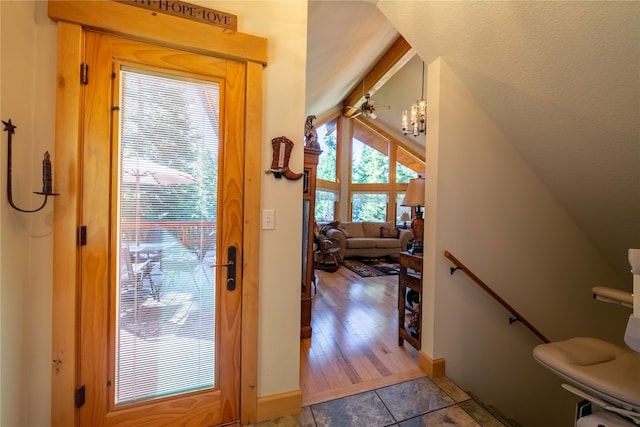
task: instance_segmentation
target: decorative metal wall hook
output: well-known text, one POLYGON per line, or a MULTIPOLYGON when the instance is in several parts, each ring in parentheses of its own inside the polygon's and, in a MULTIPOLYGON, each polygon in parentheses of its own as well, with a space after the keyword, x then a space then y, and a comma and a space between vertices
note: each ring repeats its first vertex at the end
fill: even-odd
POLYGON ((7 178, 7 195, 10 206, 16 210, 27 213, 31 213, 36 212, 44 208, 48 200, 48 196, 55 196, 59 194, 53 192, 53 186, 52 181, 50 156, 48 151, 44 153, 43 166, 43 188, 41 192, 34 192, 34 194, 44 195, 44 200, 41 206, 36 209, 30 210, 22 209, 15 205, 12 198, 12 136, 15 132, 16 126, 12 124, 11 119, 8 122, 2 121, 5 126, 4 131, 8 131, 8 155, 7 178))

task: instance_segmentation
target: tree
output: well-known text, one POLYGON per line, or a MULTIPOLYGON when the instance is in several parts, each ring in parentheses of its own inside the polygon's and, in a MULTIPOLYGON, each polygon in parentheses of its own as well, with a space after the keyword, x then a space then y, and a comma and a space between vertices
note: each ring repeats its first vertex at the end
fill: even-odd
POLYGON ((354 193, 352 203, 352 221, 386 221, 387 193, 354 193))
POLYGON ((408 183, 410 179, 417 178, 417 173, 411 169, 397 162, 396 169, 396 182, 408 183))
POLYGON ((336 167, 337 141, 336 134, 334 131, 333 133, 324 135, 322 146, 323 151, 320 156, 317 171, 317 178, 329 181, 336 181, 336 167))
POLYGON ((362 147, 362 151, 359 161, 353 166, 352 179, 352 183, 389 183, 389 160, 388 156, 370 147, 369 145, 361 143, 362 147))

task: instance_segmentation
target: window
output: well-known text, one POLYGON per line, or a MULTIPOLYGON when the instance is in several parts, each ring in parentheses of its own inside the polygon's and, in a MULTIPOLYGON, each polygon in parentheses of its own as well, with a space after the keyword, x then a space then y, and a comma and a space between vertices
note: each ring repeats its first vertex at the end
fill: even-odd
POLYGON ((351 158, 352 169, 351 182, 355 184, 360 184, 389 183, 389 142, 373 132, 368 128, 356 121, 352 121, 354 128, 352 143, 351 158))
POLYGON ((384 132, 377 128, 372 124, 352 119, 353 131, 353 137, 351 143, 351 162, 352 166, 350 187, 351 205, 351 221, 394 221, 400 224, 402 213, 410 213, 410 208, 400 206, 407 185, 410 179, 416 177, 419 172, 424 171, 424 162, 408 150, 402 147, 384 132))
POLYGON ((115 404, 118 405, 215 388, 216 351, 215 292, 213 276, 200 267, 206 256, 211 264, 215 256, 215 243, 208 238, 216 231, 217 195, 218 109, 220 92, 219 83, 176 78, 135 69, 123 69, 121 73, 122 98, 120 103, 122 111, 120 141, 120 199, 119 212, 120 248, 117 302, 115 361, 115 404), (184 314, 178 310, 166 323, 158 321, 160 311, 152 308, 173 304, 180 307, 185 302, 184 314))
POLYGON ((396 148, 396 183, 404 183, 408 184, 409 180, 417 177, 418 174, 424 174, 424 162, 398 145, 396 148))
POLYGON ((314 217, 317 222, 326 222, 335 220, 336 216, 335 208, 339 193, 336 191, 331 190, 317 189, 316 193, 315 210, 314 217))
POLYGON ((411 218, 411 207, 405 206, 400 206, 404 198, 405 192, 398 192, 396 195, 396 223, 398 224, 406 222, 402 218, 403 213, 407 213, 408 217, 411 218))
POLYGON ((411 208, 400 206, 409 180, 424 173, 424 161, 418 154, 407 147, 403 146, 374 124, 356 119, 345 119, 333 118, 316 128, 322 150, 317 171, 315 220, 319 222, 325 222, 339 219, 345 221, 394 221, 398 224, 402 224, 402 213, 411 215, 411 208), (345 133, 339 130, 342 125, 352 127, 352 136, 347 150, 340 150, 341 136, 345 133), (350 176, 349 185, 340 184, 340 176, 350 176), (351 157, 343 159, 339 157, 345 152, 351 157))
POLYGON ((332 120, 316 128, 319 143, 322 150, 317 169, 317 179, 327 181, 336 182, 337 178, 337 117, 332 120))
POLYGON ((374 193, 354 192, 352 195, 352 221, 367 221, 384 222, 388 219, 386 213, 387 209, 388 197, 387 193, 374 193))
POLYGON ((318 139, 322 152, 320 156, 316 174, 317 179, 316 186, 316 199, 314 217, 318 222, 334 221, 337 217, 336 211, 340 193, 339 180, 340 174, 338 168, 339 163, 338 158, 339 136, 339 121, 336 116, 330 120, 316 127, 316 131, 318 135, 318 139))

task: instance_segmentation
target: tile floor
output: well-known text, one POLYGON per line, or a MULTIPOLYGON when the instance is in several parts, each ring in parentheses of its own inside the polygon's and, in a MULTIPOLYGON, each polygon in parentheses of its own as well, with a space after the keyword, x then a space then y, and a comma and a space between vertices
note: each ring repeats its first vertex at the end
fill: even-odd
POLYGON ((304 407, 300 414, 257 423, 252 425, 256 427, 292 427, 296 426, 311 427, 331 426, 340 427, 349 427, 353 426, 370 427, 396 426, 403 427, 418 427, 425 426, 502 427, 506 426, 449 380, 445 378, 432 379, 425 377, 346 397, 304 407))

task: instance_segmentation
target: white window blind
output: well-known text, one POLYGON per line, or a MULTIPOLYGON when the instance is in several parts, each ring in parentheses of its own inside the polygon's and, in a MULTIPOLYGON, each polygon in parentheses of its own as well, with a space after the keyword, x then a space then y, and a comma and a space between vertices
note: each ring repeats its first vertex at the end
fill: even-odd
POLYGON ((215 264, 218 172, 219 86, 216 82, 187 79, 124 67, 120 75, 120 105, 118 226, 119 246, 118 263, 115 365, 115 405, 121 405, 215 387, 216 319, 215 275, 211 265, 215 264))

